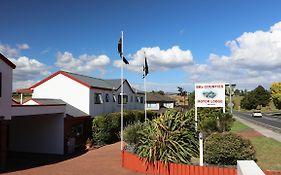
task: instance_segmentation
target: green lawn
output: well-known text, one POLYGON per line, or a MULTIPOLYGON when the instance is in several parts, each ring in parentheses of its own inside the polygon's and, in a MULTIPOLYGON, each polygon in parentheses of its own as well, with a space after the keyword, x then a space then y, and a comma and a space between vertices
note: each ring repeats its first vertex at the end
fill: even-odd
MULTIPOLYGON (((256 150, 256 156, 258 160, 257 163, 263 170, 281 171, 281 143, 270 138, 262 136, 260 137, 250 137, 249 135, 248 139, 250 139, 256 150)), ((235 121, 232 127, 231 132, 238 133, 240 132, 254 130, 247 126, 241 123, 242 122, 235 121)))

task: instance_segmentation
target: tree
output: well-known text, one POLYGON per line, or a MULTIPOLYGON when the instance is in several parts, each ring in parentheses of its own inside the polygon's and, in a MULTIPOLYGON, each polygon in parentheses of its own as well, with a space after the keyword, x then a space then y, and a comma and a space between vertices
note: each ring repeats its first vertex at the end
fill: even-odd
POLYGON ((267 106, 270 100, 270 92, 265 89, 264 88, 264 87, 260 85, 255 89, 254 90, 254 95, 257 100, 258 101, 257 106, 260 105, 264 107, 267 106))
POLYGON ((165 95, 165 92, 161 90, 157 91, 152 90, 151 93, 156 93, 161 95, 165 95))
POLYGON ((263 107, 267 106, 270 100, 270 93, 262 86, 260 85, 252 91, 249 92, 245 94, 245 96, 241 101, 241 106, 242 108, 250 110, 251 109, 257 109, 258 106, 263 106, 263 107))
POLYGON ((184 98, 183 103, 184 101, 184 106, 185 104, 186 99, 185 99, 187 95, 187 91, 185 90, 183 90, 185 89, 181 87, 177 87, 179 93, 176 95, 178 95, 184 98))
POLYGON ((156 93, 163 95, 165 95, 165 92, 161 90, 160 90, 156 93))
POLYGON ((195 91, 194 91, 188 95, 188 105, 189 109, 194 108, 195 104, 195 91))
POLYGON ((281 109, 281 82, 274 82, 276 83, 272 83, 271 87, 270 87, 272 99, 273 99, 273 102, 276 107, 276 108, 281 109))
POLYGON ((241 95, 242 94, 240 90, 239 89, 235 89, 234 94, 237 95, 241 95))

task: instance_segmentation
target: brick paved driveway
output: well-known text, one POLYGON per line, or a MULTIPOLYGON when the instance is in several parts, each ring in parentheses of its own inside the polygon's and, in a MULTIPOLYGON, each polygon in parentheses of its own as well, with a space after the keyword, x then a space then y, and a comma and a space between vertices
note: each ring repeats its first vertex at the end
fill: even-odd
POLYGON ((101 148, 94 150, 88 152, 78 157, 60 162, 52 164, 29 169, 12 172, 6 173, 4 174, 15 175, 141 175, 141 173, 137 173, 121 168, 121 161, 120 142, 111 145, 105 146, 101 148))

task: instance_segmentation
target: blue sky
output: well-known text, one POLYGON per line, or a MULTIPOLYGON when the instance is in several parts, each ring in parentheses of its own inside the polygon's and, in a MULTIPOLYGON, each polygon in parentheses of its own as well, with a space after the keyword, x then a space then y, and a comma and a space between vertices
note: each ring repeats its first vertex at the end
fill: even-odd
POLYGON ((281 80, 281 52, 281 39, 275 39, 280 36, 281 28, 281 2, 277 0, 206 0, 202 1, 188 0, 155 0, 151 1, 147 0, 138 1, 134 0, 107 1, 85 0, 78 1, 70 0, 38 1, 34 0, 22 1, 1 0, 0 51, 17 64, 17 68, 14 72, 14 89, 30 86, 37 81, 61 69, 102 78, 120 78, 120 60, 116 49, 121 30, 124 31, 124 52, 131 64, 125 68, 125 76, 136 88, 142 88, 142 78, 141 67, 144 51, 146 52, 151 73, 147 76, 148 90, 176 91, 178 85, 192 91, 194 82, 235 82, 239 88, 251 89, 260 84, 268 88, 272 82, 281 80))

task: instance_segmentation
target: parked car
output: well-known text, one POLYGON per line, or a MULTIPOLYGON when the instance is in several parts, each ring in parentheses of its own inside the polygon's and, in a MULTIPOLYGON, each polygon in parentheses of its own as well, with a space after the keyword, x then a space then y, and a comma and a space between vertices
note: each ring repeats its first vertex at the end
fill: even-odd
POLYGON ((259 111, 254 111, 251 116, 254 117, 262 117, 262 113, 259 111))

